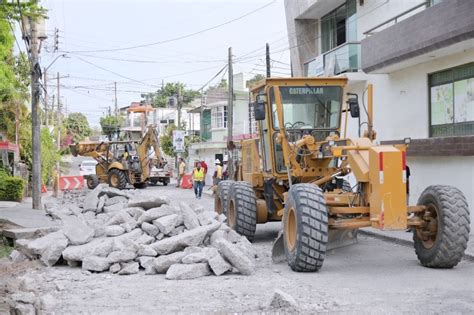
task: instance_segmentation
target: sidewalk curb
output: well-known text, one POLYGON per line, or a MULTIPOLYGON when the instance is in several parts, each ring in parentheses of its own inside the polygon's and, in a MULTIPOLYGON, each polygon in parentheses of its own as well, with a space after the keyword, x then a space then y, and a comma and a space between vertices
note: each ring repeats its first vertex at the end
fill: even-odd
MULTIPOLYGON (((391 236, 383 235, 370 231, 359 229, 358 233, 385 241, 409 247, 413 247, 413 241, 410 241, 391 236)), ((464 260, 473 261, 474 261, 474 255, 467 253, 465 253, 463 257, 464 260)))

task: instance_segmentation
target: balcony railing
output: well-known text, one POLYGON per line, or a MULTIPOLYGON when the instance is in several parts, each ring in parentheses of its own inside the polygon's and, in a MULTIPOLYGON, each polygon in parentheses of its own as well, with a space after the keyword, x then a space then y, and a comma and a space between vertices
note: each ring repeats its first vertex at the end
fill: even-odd
POLYGON ((305 64, 305 72, 307 76, 334 75, 336 75, 347 72, 359 72, 361 65, 361 48, 359 42, 348 42, 337 47, 321 55, 305 64))

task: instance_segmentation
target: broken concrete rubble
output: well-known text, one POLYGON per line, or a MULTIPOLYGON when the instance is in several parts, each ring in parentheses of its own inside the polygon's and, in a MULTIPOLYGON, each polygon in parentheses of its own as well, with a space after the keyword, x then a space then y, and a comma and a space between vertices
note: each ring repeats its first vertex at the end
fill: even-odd
POLYGON ((166 273, 166 279, 173 280, 179 280, 192 279, 210 275, 211 272, 207 263, 198 263, 196 264, 174 264, 170 267, 166 273))
POLYGON ((18 259, 25 255, 30 258, 40 258, 50 265, 56 263, 62 256, 69 266, 82 267, 84 271, 101 272, 106 271, 123 275, 137 273, 141 267, 147 275, 167 273, 166 279, 189 279, 214 274, 219 276, 234 269, 243 274, 251 274, 254 269, 253 262, 254 252, 251 244, 229 228, 224 222, 226 218, 203 208, 180 203, 178 207, 170 205, 168 198, 160 196, 146 196, 134 191, 123 191, 101 186, 85 195, 82 209, 73 204, 67 205, 54 204, 51 208, 51 213, 61 219, 65 223, 61 230, 34 241, 26 240, 18 240, 18 259), (49 246, 54 239, 58 246, 49 246), (41 250, 42 246, 51 248, 41 250))

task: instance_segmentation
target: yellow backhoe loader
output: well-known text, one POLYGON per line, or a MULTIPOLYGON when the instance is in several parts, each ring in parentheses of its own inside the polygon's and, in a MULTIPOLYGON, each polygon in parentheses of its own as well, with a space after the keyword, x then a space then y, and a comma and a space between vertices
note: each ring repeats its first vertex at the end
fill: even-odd
POLYGON ((159 181, 168 184, 171 178, 168 173, 162 174, 160 178, 156 178, 151 175, 153 160, 160 161, 163 155, 159 146, 158 135, 155 126, 149 126, 141 141, 121 141, 99 142, 81 142, 70 146, 72 154, 75 156, 79 155, 93 157, 98 163, 96 166, 96 174, 84 176, 86 180, 88 188, 93 189, 100 183, 107 183, 112 187, 123 189, 129 184, 137 188, 142 188, 146 187, 148 181, 159 181))
POLYGON ((276 262, 283 256, 294 271, 317 271, 322 267, 328 247, 333 243, 353 237, 358 228, 369 227, 384 230, 413 230, 414 245, 417 256, 422 265, 435 268, 451 268, 460 261, 467 246, 470 226, 469 208, 464 195, 458 188, 444 185, 429 186, 420 196, 417 205, 408 205, 407 200, 408 181, 406 155, 409 139, 399 145, 376 145, 373 127, 372 102, 372 85, 367 87, 367 128, 363 136, 349 138, 346 134, 349 116, 360 117, 360 109, 357 95, 346 93, 347 78, 268 78, 251 90, 255 118, 258 123, 258 139, 242 140, 241 145, 241 155, 235 181, 223 181, 219 183, 215 197, 215 211, 226 214, 231 227, 252 241, 258 223, 283 220, 282 232, 274 244, 272 256, 276 262))

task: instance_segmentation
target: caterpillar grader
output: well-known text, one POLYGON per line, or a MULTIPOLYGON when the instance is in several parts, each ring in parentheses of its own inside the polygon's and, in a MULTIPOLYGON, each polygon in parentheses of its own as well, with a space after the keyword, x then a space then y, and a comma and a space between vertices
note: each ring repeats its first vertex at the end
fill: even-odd
MULTIPOLYGON (((470 224, 469 208, 465 197, 459 189, 444 185, 428 186, 421 195, 416 205, 408 205, 408 178, 406 154, 409 138, 399 145, 379 145, 375 143, 375 133, 373 126, 372 85, 367 86, 367 105, 363 109, 367 116, 367 129, 360 137, 347 137, 349 116, 360 119, 360 108, 357 95, 346 92, 347 78, 267 78, 251 90, 253 110, 258 126, 258 138, 241 141, 240 160, 234 180, 221 181, 218 185, 215 197, 215 212, 226 214, 231 227, 252 241, 258 224, 282 220, 282 230, 274 244, 272 255, 275 261, 286 259, 293 271, 306 272, 318 271, 322 267, 328 248, 351 243, 359 228, 370 227, 382 230, 412 230, 416 255, 423 266, 435 268, 453 268, 462 258, 468 242, 470 224)), ((359 119, 359 134, 361 126, 359 119)))
POLYGON ((166 185, 170 182, 170 172, 156 172, 152 161, 161 161, 163 156, 159 144, 158 135, 155 127, 150 125, 141 140, 137 141, 80 142, 70 146, 71 152, 74 156, 78 155, 91 157, 97 161, 96 170, 96 174, 84 176, 87 184, 88 188, 93 189, 100 183, 107 183, 112 187, 123 189, 129 184, 137 188, 142 188, 146 187, 148 182, 155 183, 159 181, 166 185))

